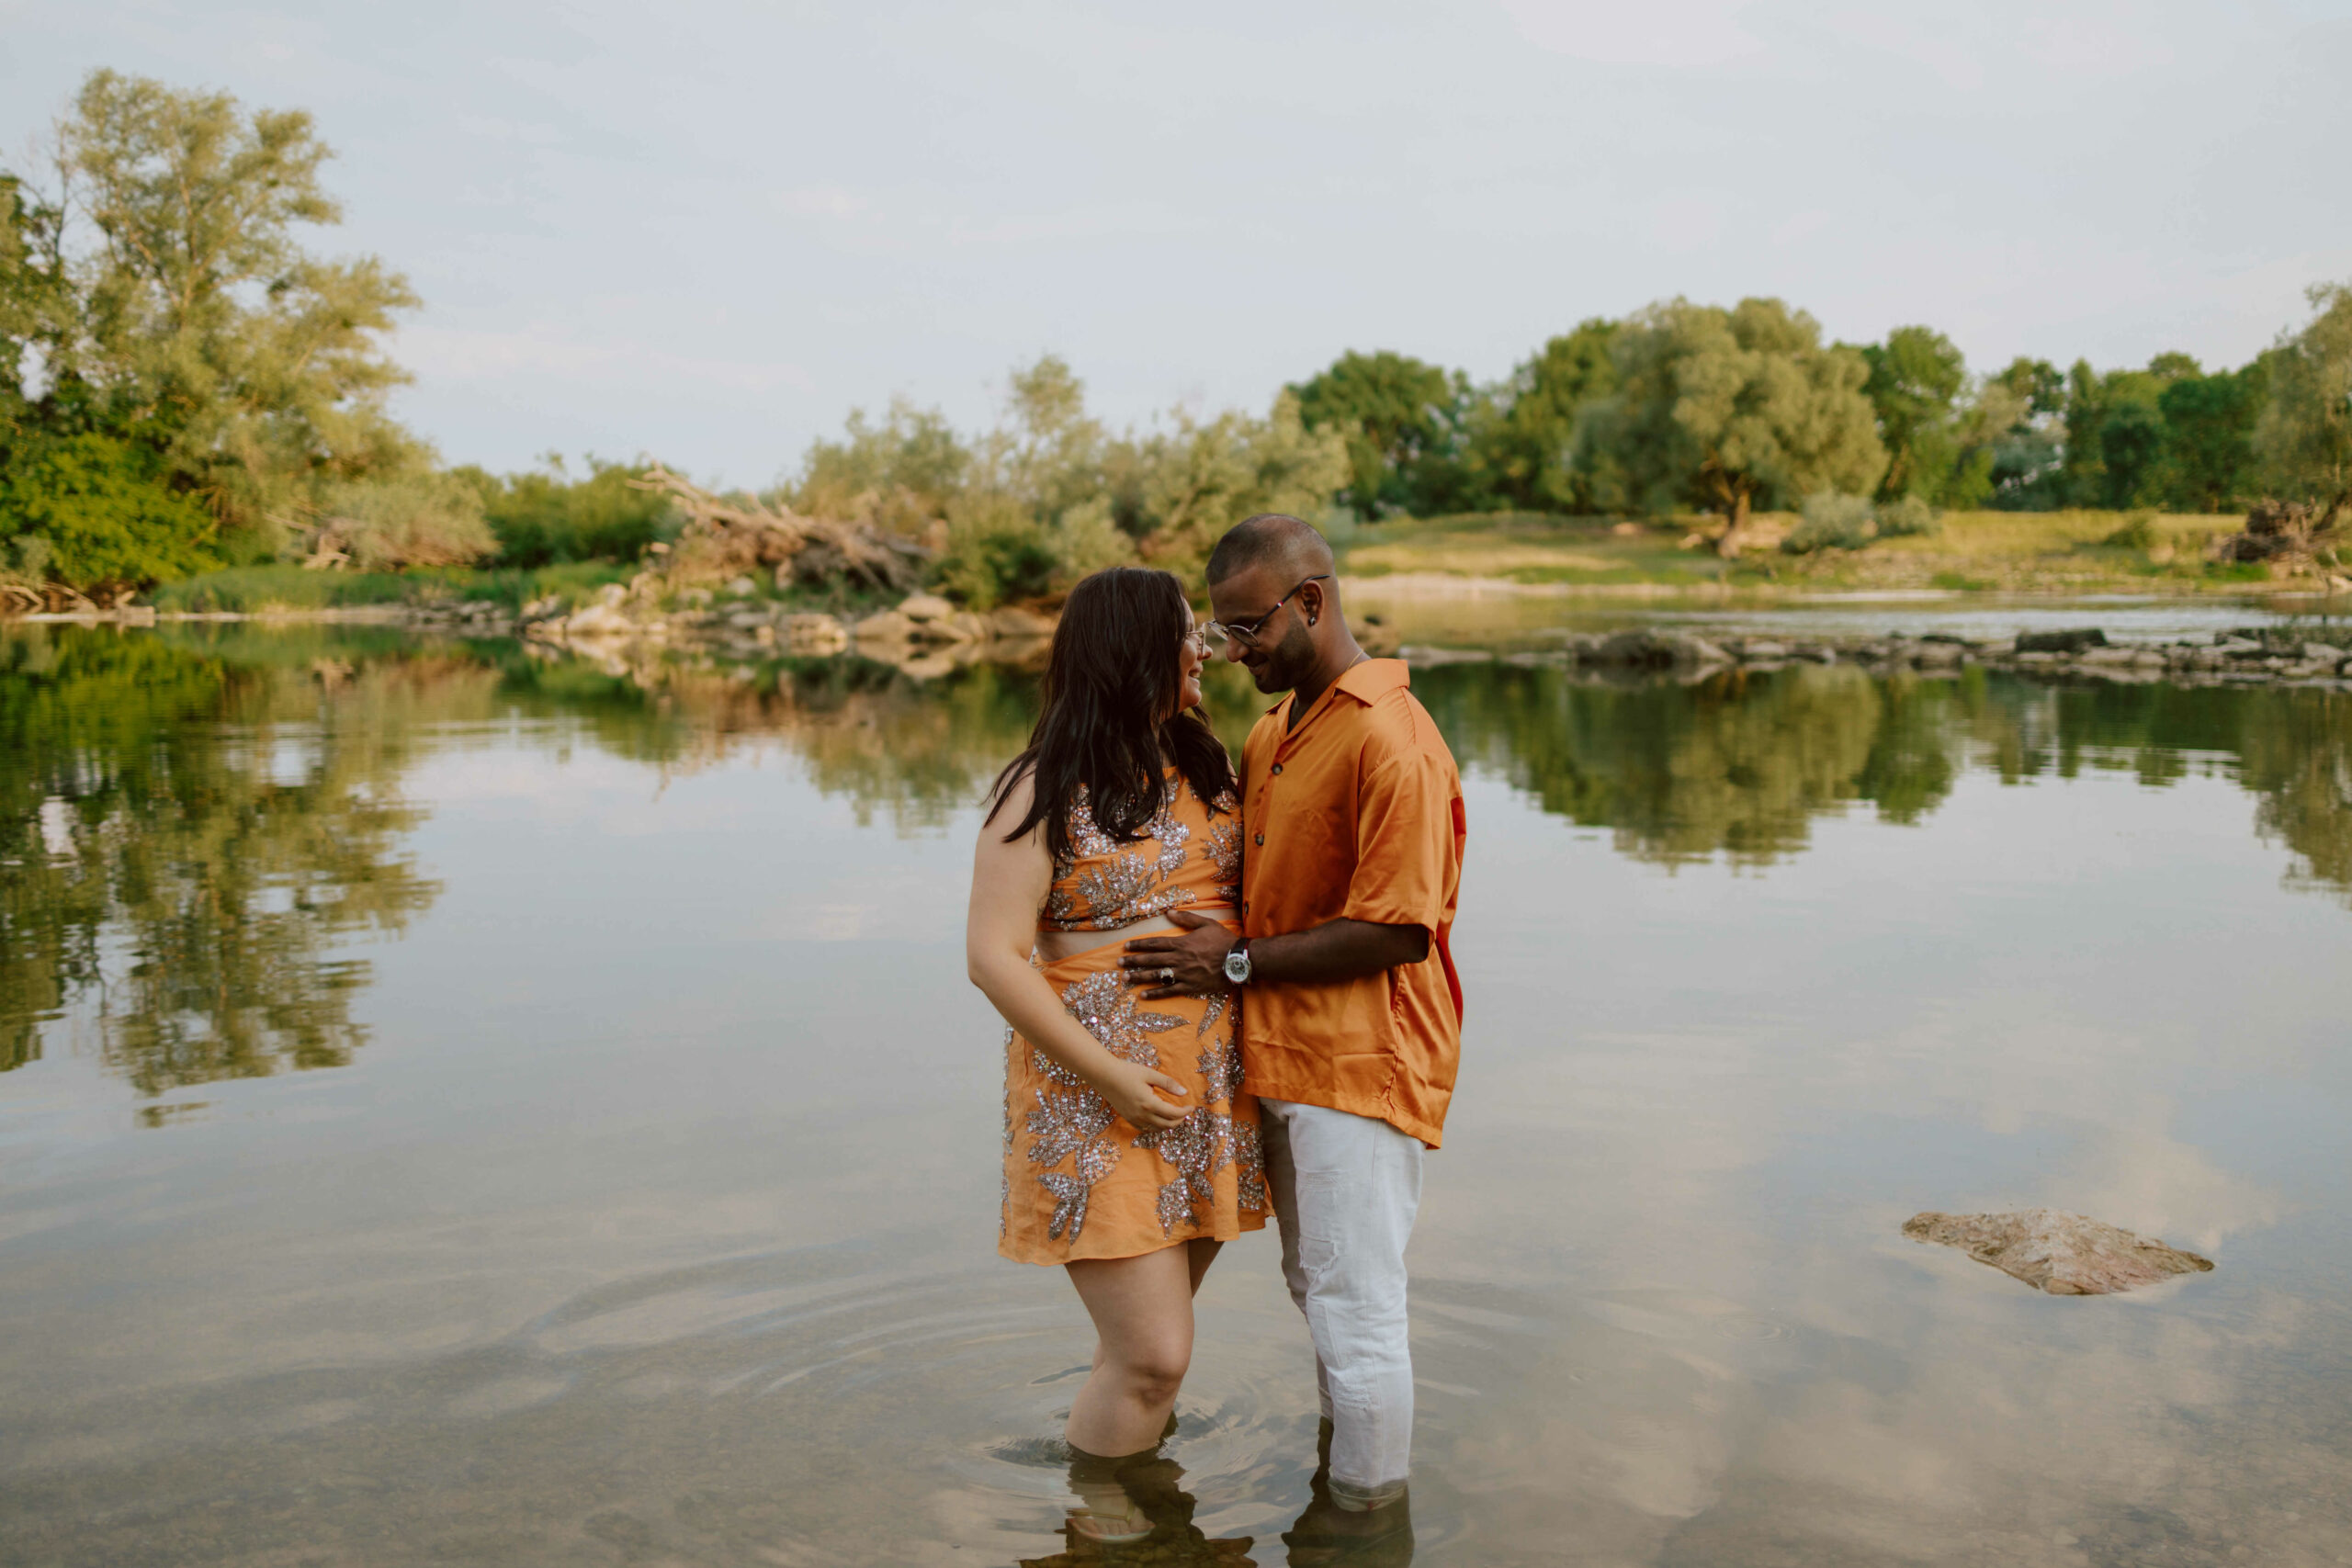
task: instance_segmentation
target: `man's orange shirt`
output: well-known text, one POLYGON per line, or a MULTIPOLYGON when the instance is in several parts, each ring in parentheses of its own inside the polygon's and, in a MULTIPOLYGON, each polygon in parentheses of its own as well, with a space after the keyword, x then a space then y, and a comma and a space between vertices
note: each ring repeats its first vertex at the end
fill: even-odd
POLYGON ((1333 984, 1250 984, 1241 995, 1246 1084, 1257 1096, 1327 1107, 1385 1122, 1432 1147, 1439 1145, 1459 1061, 1462 996, 1450 950, 1466 820, 1455 762, 1428 713, 1409 691, 1408 669, 1398 660, 1371 660, 1351 667, 1292 728, 1288 696, 1254 725, 1244 751, 1243 929, 1250 938, 1303 931, 1337 919, 1423 927, 1430 932, 1430 954, 1421 962, 1333 984))

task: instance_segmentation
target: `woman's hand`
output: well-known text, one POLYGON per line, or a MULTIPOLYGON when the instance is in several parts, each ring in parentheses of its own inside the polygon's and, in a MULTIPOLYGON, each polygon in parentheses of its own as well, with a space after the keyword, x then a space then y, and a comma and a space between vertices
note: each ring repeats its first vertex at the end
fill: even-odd
POLYGON ((1189 1093, 1182 1083, 1162 1071, 1114 1057, 1112 1067, 1095 1081, 1095 1087, 1114 1111, 1139 1131, 1147 1133, 1165 1130, 1183 1121, 1191 1108, 1172 1103, 1161 1091, 1180 1101, 1189 1093))

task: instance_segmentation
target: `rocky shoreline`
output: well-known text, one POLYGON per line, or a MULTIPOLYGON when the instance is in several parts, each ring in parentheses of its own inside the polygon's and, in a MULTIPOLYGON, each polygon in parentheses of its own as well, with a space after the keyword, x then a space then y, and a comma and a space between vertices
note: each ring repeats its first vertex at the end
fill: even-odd
MULTIPOLYGON (((1008 606, 985 615, 965 610, 934 594, 911 594, 891 608, 853 617, 794 608, 757 596, 745 578, 722 590, 690 590, 668 608, 656 607, 617 584, 576 608, 549 597, 513 610, 488 600, 311 611, 160 614, 151 606, 18 617, 28 622, 150 626, 171 622, 243 621, 388 625, 468 637, 513 637, 550 652, 568 651, 607 662, 624 651, 689 650, 736 660, 856 655, 923 678, 977 661, 1030 663, 1040 660, 1057 621, 1037 610, 1008 606)), ((2042 677, 2186 684, 2294 684, 2352 688, 2352 629, 2331 643, 2288 626, 2242 627, 2199 640, 2120 644, 2094 626, 1983 638, 1939 633, 1871 637, 1702 635, 1642 627, 1608 635, 1559 633, 1560 647, 1521 651, 1407 645, 1375 615, 1357 623, 1358 638, 1374 654, 1399 656, 1417 667, 1488 661, 1572 669, 1595 679, 1702 679, 1724 671, 1767 671, 1795 664, 1851 664, 1873 671, 1953 675, 1974 666, 2042 677)))
POLYGON ((1407 662, 1424 666, 1476 660, 1572 668, 1600 678, 1634 676, 1702 678, 1725 671, 1767 671, 1799 663, 1857 665, 1876 673, 1909 671, 1926 675, 1956 675, 1973 665, 2043 677, 2086 678, 2121 683, 2319 685, 2352 690, 2352 648, 2319 641, 2292 627, 2264 626, 2218 633, 2206 641, 2126 644, 2111 642, 2101 628, 2086 627, 1986 639, 1942 634, 1859 638, 1731 637, 1711 638, 1683 632, 1634 629, 1606 636, 1570 635, 1561 649, 1512 653, 1411 646, 1400 649, 1407 662))

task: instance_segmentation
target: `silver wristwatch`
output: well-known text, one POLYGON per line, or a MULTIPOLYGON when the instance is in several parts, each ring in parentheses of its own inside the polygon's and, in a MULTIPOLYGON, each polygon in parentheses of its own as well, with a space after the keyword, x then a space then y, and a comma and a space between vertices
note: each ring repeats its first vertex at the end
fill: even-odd
POLYGON ((1246 939, 1231 948, 1224 958, 1223 968, 1226 978, 1233 986, 1246 985, 1251 977, 1252 967, 1248 950, 1248 942, 1246 939))

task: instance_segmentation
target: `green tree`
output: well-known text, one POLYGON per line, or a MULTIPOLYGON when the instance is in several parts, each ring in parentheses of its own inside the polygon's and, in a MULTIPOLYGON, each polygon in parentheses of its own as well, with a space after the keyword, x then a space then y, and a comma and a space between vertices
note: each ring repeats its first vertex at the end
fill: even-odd
POLYGON ((341 219, 318 175, 330 152, 302 111, 244 110, 228 94, 176 91, 157 81, 95 71, 55 128, 54 200, 25 202, 18 173, 7 176, 14 213, 0 249, 0 312, 21 350, 6 367, 14 419, 7 461, 50 439, 95 433, 122 444, 117 486, 149 482, 197 502, 196 509, 142 504, 127 509, 145 526, 177 530, 150 543, 156 559, 184 559, 207 552, 266 553, 322 484, 416 471, 428 455, 385 413, 384 395, 405 377, 383 353, 379 335, 417 300, 405 281, 372 257, 324 260, 305 251, 297 231, 341 219))
POLYGON ((2237 371, 2182 377, 2162 389, 2158 400, 2165 439, 2165 500, 2181 508, 2211 513, 2231 508, 2248 496, 2253 480, 2255 424, 2267 396, 2267 355, 2237 371))
POLYGON ((1111 525, 1106 466, 1111 437, 1085 407, 1083 384, 1063 359, 1050 355, 1011 376, 1008 418, 975 443, 966 481, 946 502, 947 545, 942 566, 944 586, 967 603, 985 609, 1000 600, 1042 596, 1092 570, 1133 557, 1133 542, 1111 525))
POLYGON ((1295 399, 1285 390, 1264 419, 1230 410, 1204 419, 1179 409, 1160 429, 1113 436, 1085 409, 1083 385, 1062 360, 1050 356, 1013 375, 1008 420, 970 445, 971 458, 946 503, 947 543, 941 573, 946 589, 975 607, 1053 593, 1092 570, 1140 558, 1194 578, 1217 534, 1253 512, 1282 511, 1314 516, 1324 511, 1348 476, 1346 444, 1338 430, 1308 430, 1295 399))
POLYGON ((2315 503, 2324 508, 2322 527, 2332 525, 2352 494, 2352 284, 2316 285, 2307 294, 2317 314, 2301 332, 2283 337, 2268 361, 2269 400, 2256 425, 2254 442, 2263 486, 2280 499, 2315 503))
POLYGON ((2166 477, 2166 434, 2160 400, 2168 387, 2202 374, 2197 361, 2183 353, 2157 355, 2146 369, 2099 373, 2079 359, 2067 376, 2064 422, 2065 430, 2061 488, 2066 504, 2122 509, 2155 503, 2163 496, 2166 477))
POLYGON ((1982 480, 1990 501, 2007 510, 2044 510, 2057 504, 2064 461, 2063 419, 2067 380, 2049 361, 2019 356, 1980 389, 1976 414, 1979 427, 1971 434, 1988 456, 1982 480))
POLYGON ((1450 509, 1458 490, 1462 431, 1471 393, 1465 377, 1409 356, 1385 350, 1367 355, 1350 351, 1316 376, 1289 389, 1308 428, 1339 432, 1346 443, 1350 476, 1340 498, 1363 517, 1450 509))
POLYGON ((1726 558, 1737 557, 1746 544, 1751 507, 1823 491, 1867 493, 1885 472, 1886 456, 1875 432, 1872 407, 1861 389, 1870 371, 1860 353, 1823 343, 1815 319, 1773 299, 1748 299, 1729 310, 1678 299, 1649 307, 1619 327, 1612 348, 1620 390, 1589 413, 1583 438, 1623 468, 1635 503, 1655 513, 1694 503, 1717 511, 1727 520, 1718 549, 1726 558))
POLYGON ((1326 510, 1350 472, 1345 439, 1337 431, 1309 429, 1297 400, 1286 389, 1263 419, 1230 410, 1204 422, 1179 410, 1171 429, 1129 443, 1136 477, 1132 529, 1140 535, 1143 558, 1196 583, 1218 536, 1254 513, 1279 512, 1315 518, 1326 510))
POLYGON ((1610 352, 1617 323, 1597 317, 1549 340, 1539 353, 1521 364, 1471 433, 1466 458, 1479 483, 1505 504, 1532 511, 1589 513, 1623 505, 1623 476, 1597 454, 1580 454, 1576 433, 1584 410, 1615 391, 1617 372, 1610 352))
POLYGON ((1912 493, 1938 502, 1946 500, 1951 477, 1958 457, 1958 401, 1968 379, 1962 353, 1946 336, 1924 325, 1894 328, 1883 344, 1868 345, 1860 349, 1870 371, 1863 389, 1876 413, 1880 438, 1888 454, 1888 464, 1877 494, 1884 500, 1912 493))
POLYGON ((944 514, 949 501, 963 486, 975 457, 937 410, 920 410, 904 399, 894 399, 883 421, 871 422, 861 409, 852 411, 842 440, 818 440, 805 456, 799 474, 782 498, 803 514, 867 520, 898 532, 912 534, 944 514))

